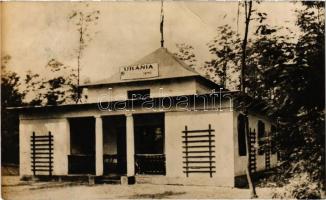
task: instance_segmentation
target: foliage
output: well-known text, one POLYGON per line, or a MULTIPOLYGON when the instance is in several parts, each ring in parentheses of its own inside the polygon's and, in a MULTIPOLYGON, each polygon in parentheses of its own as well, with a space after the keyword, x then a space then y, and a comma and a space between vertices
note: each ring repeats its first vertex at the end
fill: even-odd
POLYGON ((41 77, 37 74, 33 74, 32 72, 28 72, 25 79, 26 89, 27 90, 30 98, 25 100, 31 105, 57 105, 65 103, 70 103, 76 100, 76 75, 75 70, 70 67, 63 64, 55 59, 51 59, 47 64, 45 68, 49 71, 49 75, 46 79, 41 77))
MULTIPOLYGON (((284 166, 279 175, 275 180, 285 178, 290 185, 285 187, 301 187, 300 189, 294 190, 287 188, 291 198, 315 197, 325 189, 324 181, 325 177, 325 73, 325 27, 324 2, 310 2, 305 1, 302 8, 296 11, 297 15, 296 25, 301 29, 297 36, 286 27, 272 27, 265 23, 266 15, 255 10, 251 20, 255 20, 259 23, 254 34, 248 41, 247 45, 244 72, 244 84, 246 88, 246 93, 253 98, 267 103, 265 109, 269 116, 277 121, 277 132, 273 137, 284 166)), ((219 28, 219 35, 209 43, 209 51, 217 56, 212 61, 208 61, 208 68, 213 77, 219 76, 223 83, 227 75, 225 66, 235 66, 241 51, 236 41, 234 46, 229 44, 231 39, 238 36, 226 25, 219 28)))
POLYGON ((289 199, 295 198, 298 199, 320 199, 321 195, 318 189, 318 184, 312 180, 311 180, 309 175, 307 174, 309 173, 298 173, 300 174, 295 174, 294 176, 285 187, 274 189, 274 193, 273 198, 284 199, 282 198, 289 199))
POLYGON ((205 67, 207 71, 211 74, 213 79, 216 77, 219 79, 220 84, 226 87, 228 82, 230 84, 236 84, 236 78, 234 75, 239 69, 240 60, 241 56, 241 40, 239 35, 235 33, 229 25, 224 25, 217 28, 217 35, 208 44, 209 52, 214 56, 211 60, 205 63, 205 67))
POLYGON ((11 58, 11 57, 7 55, 2 58, 1 73, 1 140, 2 162, 13 163, 18 163, 18 149, 19 151, 18 142, 18 129, 19 131, 18 125, 19 121, 18 114, 11 112, 5 109, 8 107, 22 106, 23 103, 22 100, 25 94, 19 91, 20 82, 20 78, 17 73, 8 70, 8 64, 11 58))
POLYGON ((298 186, 303 187, 302 189, 306 191, 304 194, 298 189, 289 193, 295 198, 310 195, 314 196, 318 191, 325 190, 324 180, 325 176, 325 171, 324 167, 325 161, 325 106, 325 90, 324 86, 325 76, 325 39, 324 15, 322 14, 324 10, 319 1, 315 4, 311 2, 305 7, 297 11, 298 16, 297 25, 302 30, 297 41, 290 35, 281 35, 278 33, 281 28, 272 29, 265 25, 267 29, 274 30, 265 34, 257 33, 258 39, 252 42, 248 55, 249 57, 247 65, 246 78, 246 85, 248 90, 248 94, 255 98, 262 99, 268 102, 268 110, 271 117, 277 117, 278 121, 278 132, 275 137, 281 154, 281 158, 286 162, 290 169, 282 172, 291 176, 289 186, 294 185, 295 181, 300 174, 307 174, 308 178, 301 178, 298 186), (313 193, 311 188, 314 183, 318 186, 313 193))
POLYGON ((175 56, 182 61, 183 61, 189 66, 194 69, 196 68, 196 63, 197 61, 195 55, 193 51, 194 50, 193 46, 185 44, 186 43, 179 43, 181 44, 176 44, 177 48, 178 48, 178 52, 174 53, 175 56))

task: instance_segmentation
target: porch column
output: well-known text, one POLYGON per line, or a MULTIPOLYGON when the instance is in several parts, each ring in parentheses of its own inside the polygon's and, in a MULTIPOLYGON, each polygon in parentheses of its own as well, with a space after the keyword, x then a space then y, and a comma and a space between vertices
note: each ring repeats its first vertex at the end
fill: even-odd
POLYGON ((103 175, 103 133, 102 120, 101 116, 95 116, 95 128, 95 163, 96 175, 98 176, 103 175))
POLYGON ((134 125, 133 118, 132 114, 126 114, 126 136, 127 158, 127 176, 129 177, 133 177, 135 174, 135 155, 134 136, 134 125))

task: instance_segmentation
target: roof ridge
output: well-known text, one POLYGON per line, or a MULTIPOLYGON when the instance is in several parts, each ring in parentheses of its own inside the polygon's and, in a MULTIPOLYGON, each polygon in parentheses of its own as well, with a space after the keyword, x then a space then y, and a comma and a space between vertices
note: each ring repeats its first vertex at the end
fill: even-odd
POLYGON ((200 73, 196 71, 196 70, 192 68, 187 64, 183 61, 178 58, 166 48, 165 48, 168 54, 170 54, 173 58, 174 60, 178 62, 181 66, 189 71, 190 71, 197 74, 198 75, 200 75, 200 73))

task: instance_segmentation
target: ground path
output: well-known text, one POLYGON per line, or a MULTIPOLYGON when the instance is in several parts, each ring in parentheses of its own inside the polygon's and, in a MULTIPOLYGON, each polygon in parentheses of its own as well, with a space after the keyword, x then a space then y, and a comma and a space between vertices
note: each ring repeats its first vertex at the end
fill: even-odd
MULTIPOLYGON (((149 199, 156 198, 161 199, 159 198, 196 199, 214 199, 227 198, 225 199, 234 198, 238 199, 245 198, 249 198, 249 189, 244 189, 223 187, 203 186, 190 186, 168 185, 162 185, 140 184, 126 186, 124 185, 111 185, 107 184, 91 185, 87 185, 79 183, 59 182, 21 182, 17 176, 5 176, 2 180, 2 198, 6 200, 63 200, 61 199, 77 200, 88 199, 86 200, 111 199, 123 198, 121 199, 133 198, 140 199, 145 198, 149 199)), ((257 188, 257 192, 260 198, 271 198, 271 189, 265 188, 257 188)))

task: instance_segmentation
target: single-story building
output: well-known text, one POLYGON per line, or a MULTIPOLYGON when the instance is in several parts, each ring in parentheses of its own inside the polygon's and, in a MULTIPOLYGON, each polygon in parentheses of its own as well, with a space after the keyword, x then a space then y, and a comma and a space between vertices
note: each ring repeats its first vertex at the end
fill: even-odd
POLYGON ((239 92, 225 90, 215 83, 204 77, 178 59, 165 48, 159 48, 134 64, 120 68, 120 72, 106 80, 82 85, 84 99, 76 104, 68 104, 56 106, 45 106, 16 108, 20 113, 20 138, 20 177, 43 176, 62 177, 92 175, 96 178, 122 177, 122 180, 139 183, 147 182, 169 184, 200 185, 235 186, 235 178, 245 174, 247 162, 247 156, 249 152, 251 172, 261 171, 274 167, 277 162, 277 156, 270 137, 276 130, 275 125, 257 108, 249 110, 246 116, 238 109, 236 98, 239 92), (246 151, 245 130, 245 120, 249 120, 250 138, 250 152, 246 151))

